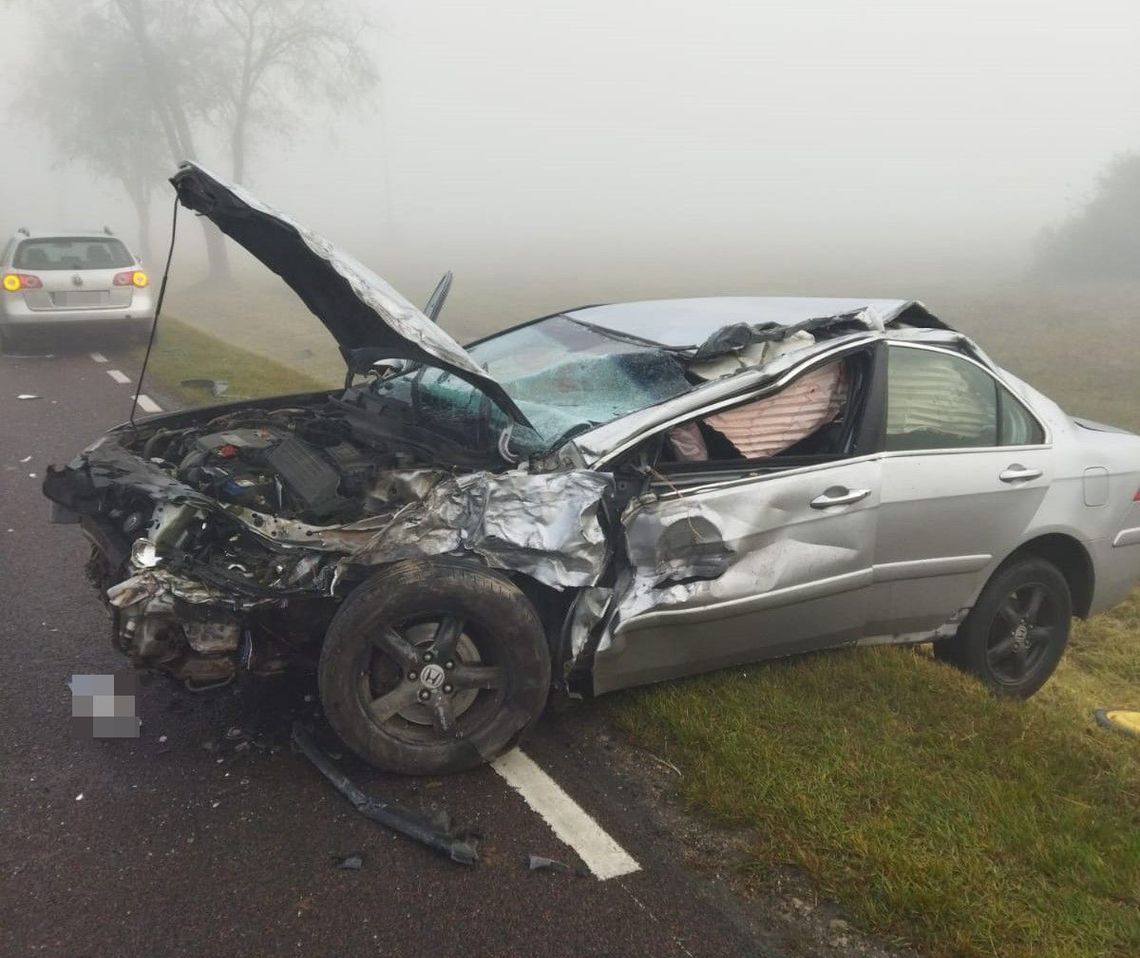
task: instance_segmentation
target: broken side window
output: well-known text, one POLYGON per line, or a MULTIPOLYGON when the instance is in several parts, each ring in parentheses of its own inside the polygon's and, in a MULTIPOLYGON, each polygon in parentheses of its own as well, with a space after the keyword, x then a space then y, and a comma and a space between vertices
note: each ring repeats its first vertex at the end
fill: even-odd
POLYGON ((825 456, 841 454, 848 430, 844 428, 852 378, 848 370, 851 359, 840 359, 807 372, 779 391, 725 410, 714 412, 671 428, 666 435, 661 458, 664 463, 734 462, 765 459, 786 454, 825 456))

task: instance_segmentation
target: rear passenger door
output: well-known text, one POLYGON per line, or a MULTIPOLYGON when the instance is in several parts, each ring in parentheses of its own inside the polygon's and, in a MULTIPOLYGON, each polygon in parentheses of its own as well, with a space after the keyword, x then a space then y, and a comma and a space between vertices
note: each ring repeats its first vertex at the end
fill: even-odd
POLYGON ((1052 477, 1051 454, 1043 427, 1030 411, 981 364, 950 350, 916 344, 892 343, 889 348, 885 448, 882 464, 882 490, 874 571, 875 582, 866 634, 880 636, 932 631, 971 601, 997 565, 1017 546, 1047 492, 1052 477))

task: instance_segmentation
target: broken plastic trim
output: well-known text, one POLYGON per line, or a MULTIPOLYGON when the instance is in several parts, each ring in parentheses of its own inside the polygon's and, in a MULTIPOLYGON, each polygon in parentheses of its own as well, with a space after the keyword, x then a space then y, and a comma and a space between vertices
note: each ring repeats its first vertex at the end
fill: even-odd
POLYGON ((451 835, 435 826, 421 815, 394 803, 370 797, 347 778, 318 746, 309 730, 301 722, 294 722, 292 730, 292 740, 298 749, 352 804, 359 813, 372 820, 419 842, 460 864, 473 865, 478 861, 477 850, 473 844, 451 835))

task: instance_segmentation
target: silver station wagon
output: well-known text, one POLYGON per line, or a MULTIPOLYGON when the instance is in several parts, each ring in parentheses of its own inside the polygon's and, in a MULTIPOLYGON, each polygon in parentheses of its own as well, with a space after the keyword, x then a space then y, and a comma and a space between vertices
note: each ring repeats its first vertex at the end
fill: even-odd
POLYGON ((0 253, 0 348, 10 351, 17 348, 32 335, 81 329, 117 330, 141 336, 148 331, 155 312, 148 277, 138 258, 106 227, 102 233, 89 232, 43 233, 20 228, 0 253))
POLYGON ((853 644, 934 642, 937 656, 975 674, 999 695, 1029 696, 1047 680, 1065 649, 1071 622, 1120 602, 1140 576, 1140 437, 1070 417, 916 302, 898 300, 743 297, 625 303, 569 309, 461 347, 434 322, 446 295, 446 279, 423 311, 330 243, 192 163, 172 178, 180 198, 283 277, 339 342, 347 367, 344 389, 162 415, 114 429, 43 482, 60 521, 80 521, 94 547, 89 573, 113 612, 113 642, 139 667, 166 672, 195 690, 295 668, 317 670, 322 705, 333 728, 358 755, 381 767, 414 774, 459 770, 496 757, 538 718, 550 695, 586 696, 743 663, 853 644))

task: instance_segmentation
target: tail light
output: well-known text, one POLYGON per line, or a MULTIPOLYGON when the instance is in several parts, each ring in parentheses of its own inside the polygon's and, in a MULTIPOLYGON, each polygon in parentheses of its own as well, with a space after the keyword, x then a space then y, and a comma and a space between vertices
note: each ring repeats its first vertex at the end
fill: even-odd
POLYGON ((1134 494, 1133 502, 1140 502, 1140 491, 1139 489, 1135 495, 1134 494))
POLYGON ((3 276, 2 283, 3 289, 10 292, 14 292, 24 289, 40 289, 43 285, 41 279, 34 275, 18 273, 8 273, 3 276))
POLYGON ((113 285, 118 286, 132 286, 140 288, 146 287, 149 283, 149 279, 146 272, 139 270, 118 273, 113 278, 113 285))

